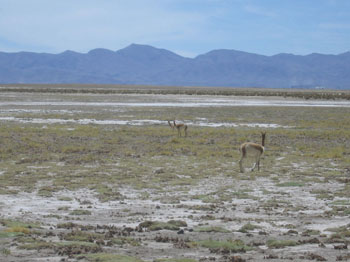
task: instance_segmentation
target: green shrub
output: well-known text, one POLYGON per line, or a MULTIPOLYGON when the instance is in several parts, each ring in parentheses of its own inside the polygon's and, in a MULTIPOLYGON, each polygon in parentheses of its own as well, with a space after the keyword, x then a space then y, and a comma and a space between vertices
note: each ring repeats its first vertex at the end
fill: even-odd
POLYGON ((267 243, 266 243, 269 248, 283 248, 289 246, 294 246, 298 245, 298 242, 293 240, 268 240, 267 243))

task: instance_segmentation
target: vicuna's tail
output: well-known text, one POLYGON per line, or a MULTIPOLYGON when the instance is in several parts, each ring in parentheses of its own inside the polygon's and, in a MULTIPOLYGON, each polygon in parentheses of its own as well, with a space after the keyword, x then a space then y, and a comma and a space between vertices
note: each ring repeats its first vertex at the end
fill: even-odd
POLYGON ((246 155, 246 147, 245 146, 241 146, 240 148, 239 146, 239 151, 242 155, 242 157, 245 157, 246 155))

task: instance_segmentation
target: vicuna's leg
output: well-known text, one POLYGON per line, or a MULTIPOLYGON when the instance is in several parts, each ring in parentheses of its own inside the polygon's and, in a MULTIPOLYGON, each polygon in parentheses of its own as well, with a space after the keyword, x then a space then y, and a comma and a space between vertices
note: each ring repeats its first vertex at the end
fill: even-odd
POLYGON ((181 133, 181 128, 177 128, 178 132, 178 136, 181 137, 182 136, 181 133))
POLYGON ((246 155, 246 151, 244 147, 242 148, 241 149, 241 159, 239 160, 240 170, 241 173, 244 173, 243 161, 246 155))
POLYGON ((255 162, 252 167, 251 170, 251 171, 255 171, 254 170, 257 164, 258 158, 258 156, 255 157, 255 162))
POLYGON ((239 162, 240 168, 240 172, 243 173, 244 173, 243 161, 244 157, 242 156, 239 162))
POLYGON ((187 127, 186 125, 184 129, 185 137, 187 137, 187 127))
POLYGON ((256 166, 256 163, 254 163, 253 167, 251 169, 252 173, 253 172, 256 166))
POLYGON ((259 172, 260 168, 259 165, 260 167, 260 155, 259 155, 257 156, 256 157, 256 162, 255 162, 251 171, 255 171, 254 170, 257 165, 258 169, 259 172))
POLYGON ((260 171, 260 156, 259 156, 257 164, 258 166, 258 171, 260 171))

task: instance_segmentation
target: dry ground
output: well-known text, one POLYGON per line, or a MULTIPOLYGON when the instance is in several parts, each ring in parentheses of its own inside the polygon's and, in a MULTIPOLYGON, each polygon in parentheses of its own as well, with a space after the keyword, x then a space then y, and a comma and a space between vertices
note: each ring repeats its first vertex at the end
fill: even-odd
POLYGON ((350 107, 346 101, 311 101, 298 100, 294 98, 180 95, 104 94, 81 93, 13 92, 6 90, 0 95, 0 261, 128 261, 169 261, 184 262, 203 261, 350 261, 348 246, 350 238, 350 107), (260 130, 267 131, 266 151, 262 159, 260 172, 239 173, 239 145, 246 141, 260 142, 260 130), (181 120, 189 126, 188 137, 179 137, 167 124, 168 119, 181 120))

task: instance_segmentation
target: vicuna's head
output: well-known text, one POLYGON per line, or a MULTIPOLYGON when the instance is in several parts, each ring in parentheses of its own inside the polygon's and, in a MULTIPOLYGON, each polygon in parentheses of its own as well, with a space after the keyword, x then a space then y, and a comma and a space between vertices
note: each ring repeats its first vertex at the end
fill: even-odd
POLYGON ((169 126, 173 129, 174 129, 174 127, 168 119, 167 123, 168 121, 169 126))
POLYGON ((266 145, 265 144, 266 130, 265 132, 261 132, 262 138, 262 146, 266 145))

